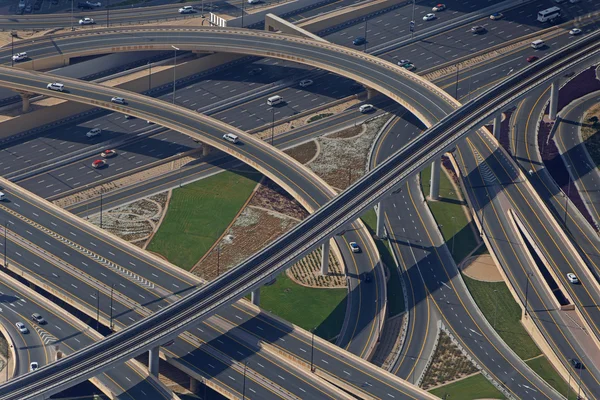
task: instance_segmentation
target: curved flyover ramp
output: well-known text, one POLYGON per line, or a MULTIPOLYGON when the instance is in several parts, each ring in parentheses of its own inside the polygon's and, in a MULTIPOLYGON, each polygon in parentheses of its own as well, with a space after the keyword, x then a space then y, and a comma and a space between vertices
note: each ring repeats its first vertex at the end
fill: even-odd
MULTIPOLYGON (((191 322, 211 315, 221 306, 241 297, 245 293, 270 279, 290 263, 306 254, 312 247, 355 219, 358 215, 411 176, 420 171, 425 164, 450 148, 471 129, 478 126, 489 116, 512 102, 515 97, 521 96, 581 61, 585 61, 599 51, 600 45, 597 35, 591 35, 540 61, 535 69, 529 68, 515 75, 443 119, 414 142, 404 148, 288 233, 240 265, 188 297, 141 322, 52 366, 3 386, 0 393, 11 399, 30 398, 46 389, 51 390, 68 380, 77 381, 97 373, 112 363, 126 359, 179 333, 191 322)), ((399 75, 387 77, 383 71, 393 72, 395 68, 389 68, 390 64, 378 61, 379 67, 367 63, 367 67, 378 71, 372 72, 374 84, 368 86, 389 90, 394 88, 392 81, 401 86, 405 84, 399 75)), ((2 69, 0 79, 4 81, 10 80, 10 86, 29 85, 37 90, 45 84, 44 76, 2 69)), ((421 398, 429 395, 407 385, 401 392, 407 396, 421 398)), ((173 120, 181 117, 166 112, 158 123, 174 124, 173 120)), ((146 115, 147 111, 139 111, 139 115, 146 115)), ((349 67, 362 68, 355 63, 349 67)), ((360 78, 364 83, 368 78, 360 78)))

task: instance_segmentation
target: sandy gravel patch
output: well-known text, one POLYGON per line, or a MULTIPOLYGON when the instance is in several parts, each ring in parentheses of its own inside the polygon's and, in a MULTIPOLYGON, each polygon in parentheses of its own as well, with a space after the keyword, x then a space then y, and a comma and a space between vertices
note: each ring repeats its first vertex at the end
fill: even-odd
POLYGON ((490 255, 484 254, 485 255, 473 256, 464 261, 462 268, 463 273, 470 278, 481 281, 490 282, 498 282, 503 281, 503 278, 490 255))
POLYGON ((251 199, 248 205, 286 215, 298 221, 299 221, 305 218, 309 215, 307 211, 290 195, 268 178, 264 178, 251 199))

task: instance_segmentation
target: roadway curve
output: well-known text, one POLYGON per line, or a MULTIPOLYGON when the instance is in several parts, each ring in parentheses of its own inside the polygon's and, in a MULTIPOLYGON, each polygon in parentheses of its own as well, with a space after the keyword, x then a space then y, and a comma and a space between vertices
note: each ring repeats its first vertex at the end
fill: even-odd
MULTIPOLYGON (((130 337, 135 331, 139 333, 137 340, 138 344, 145 337, 154 342, 156 336, 169 336, 165 329, 172 335, 182 329, 187 320, 209 315, 219 303, 239 297, 249 289, 258 285, 292 261, 306 253, 312 246, 352 220, 361 212, 410 176, 418 172, 428 160, 439 155, 450 147, 471 128, 477 126, 492 112, 512 101, 512 91, 516 88, 519 95, 525 94, 536 85, 545 81, 598 51, 598 43, 589 43, 599 35, 592 35, 568 49, 539 62, 535 71, 527 69, 511 78, 504 84, 485 94, 450 117, 446 118, 420 138, 411 146, 402 150, 333 201, 276 242, 237 268, 178 303, 159 313, 169 312, 176 315, 166 328, 160 326, 168 321, 156 324, 156 315, 114 336, 98 345, 117 358, 122 358, 125 353, 134 353, 133 345, 123 348, 115 343, 122 337, 130 337), (326 225, 317 221, 326 215, 333 217, 333 222, 327 218, 326 225), (269 253, 278 258, 274 266, 269 258, 263 258, 269 253), (565 61, 559 60, 563 52, 571 56, 565 61), (258 262, 265 266, 257 269, 252 265, 258 262), (309 241, 303 236, 310 233, 309 241), (209 293, 220 294, 213 298, 209 293)), ((39 91, 44 82, 41 76, 34 77, 29 74, 12 72, 9 77, 3 73, 2 80, 13 80, 6 85, 29 91, 39 91)), ((388 89, 385 81, 399 81, 396 77, 389 77, 377 70, 376 65, 368 65, 371 74, 376 76, 370 85, 385 93, 388 89), (378 74, 384 81, 377 79, 378 74)), ((83 362, 92 369, 100 366, 89 364, 82 354, 96 350, 95 344, 92 349, 75 355, 70 362, 61 362, 53 367, 67 366, 74 362, 83 362)), ((25 390, 31 392, 39 382, 32 380, 25 390)), ((385 63, 378 61, 379 67, 385 68, 385 63)), ((398 93, 393 93, 390 97, 398 99, 398 93)), ((171 122, 155 121, 168 126, 171 122)), ((360 64, 354 64, 355 69, 368 63, 360 64)), ((97 105, 107 107, 106 103, 97 105)), ((453 105, 451 99, 447 105, 453 105)), ((12 382, 5 386, 13 386, 12 382)), ((144 113, 137 112, 145 117, 144 113)))

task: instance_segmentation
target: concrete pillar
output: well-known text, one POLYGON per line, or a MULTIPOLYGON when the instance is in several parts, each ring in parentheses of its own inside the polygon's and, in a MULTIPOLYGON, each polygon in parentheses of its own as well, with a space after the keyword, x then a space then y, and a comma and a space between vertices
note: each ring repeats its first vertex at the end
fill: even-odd
POLYGON ((252 304, 256 306, 260 306, 260 288, 257 288, 251 292, 251 300, 252 304))
POLYGON ((159 368, 159 347, 155 347, 149 350, 149 360, 148 364, 149 368, 149 373, 154 376, 158 378, 159 368))
POLYGON ((203 156, 207 156, 212 150, 212 147, 209 145, 205 143, 202 143, 202 154, 203 156))
POLYGON ((441 160, 442 159, 438 158, 433 161, 431 167, 430 190, 430 194, 429 196, 431 200, 438 200, 439 198, 440 175, 441 167, 441 160))
POLYGON ((502 114, 500 113, 494 117, 493 126, 493 134, 496 139, 500 139, 501 126, 502 120, 502 114))
POLYGON ((328 239, 323 243, 322 248, 321 273, 322 277, 328 275, 329 261, 330 244, 330 240, 328 239))
POLYGON ((382 209, 382 202, 379 202, 376 207, 376 214, 377 218, 376 229, 376 234, 379 238, 383 238, 385 236, 384 227, 384 217, 382 209))
POLYGON ((193 377, 190 376, 190 383, 189 388, 190 392, 194 394, 198 394, 199 392, 199 381, 193 377))
POLYGON ((369 100, 378 95, 378 92, 374 89, 369 87, 365 87, 367 92, 367 99, 369 100))
POLYGON ((552 82, 551 89, 551 93, 549 111, 549 117, 551 120, 555 120, 557 115, 558 104, 559 88, 559 82, 560 81, 556 80, 552 82))
POLYGON ((30 107, 30 99, 31 95, 26 93, 20 93, 20 94, 22 101, 22 111, 23 113, 27 113, 29 111, 30 107))

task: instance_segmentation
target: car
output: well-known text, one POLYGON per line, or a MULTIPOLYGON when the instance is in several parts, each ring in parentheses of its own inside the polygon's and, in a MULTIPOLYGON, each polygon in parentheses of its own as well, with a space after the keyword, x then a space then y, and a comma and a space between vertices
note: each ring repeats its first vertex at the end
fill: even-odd
POLYGON ((407 59, 402 59, 397 62, 397 63, 399 66, 403 66, 402 65, 407 63, 411 63, 411 61, 407 59))
POLYGON ((362 37, 356 37, 353 41, 353 45, 358 46, 358 45, 362 45, 366 43, 366 38, 362 37))
POLYGON ((116 156, 117 154, 116 150, 110 149, 106 149, 101 153, 101 157, 106 158, 108 158, 116 156))
POLYGON ((47 89, 57 91, 63 92, 64 88, 64 84, 56 82, 52 82, 54 83, 50 83, 47 85, 47 89))
POLYGON ((436 19, 436 15, 433 13, 430 13, 426 14, 423 18, 424 21, 430 21, 436 19))
POLYGON ((572 358, 570 361, 574 368, 578 369, 582 369, 583 365, 578 359, 572 358))
POLYGON ((23 322, 16 322, 16 326, 19 331, 20 332, 24 334, 30 333, 28 329, 23 322))
POLYGON ((499 13, 495 13, 491 14, 489 18, 492 20, 499 20, 503 18, 504 16, 503 14, 498 12, 499 13))
POLYGON ((126 102, 124 98, 120 97, 112 97, 111 100, 112 103, 121 104, 121 105, 126 104, 126 102))
POLYGON ((33 313, 31 316, 32 320, 37 323, 37 324, 42 325, 46 324, 46 320, 39 314, 37 313, 33 313))
POLYGON ((569 281, 570 282, 574 284, 580 283, 577 277, 574 273, 567 273, 566 276, 569 281))
POLYGON ((94 128, 92 129, 86 133, 86 136, 89 138, 94 137, 100 135, 101 131, 102 130, 98 128, 94 128))
POLYGON ((365 282, 366 283, 370 283, 372 280, 371 273, 367 272, 365 272, 361 274, 361 280, 365 282))
POLYGON ((15 10, 15 14, 18 15, 22 15, 24 12, 24 7, 19 7, 15 10))
POLYGON ((95 8, 91 5, 85 2, 79 2, 77 7, 81 9, 92 9, 95 8))
POLYGON ((349 242, 349 246, 353 254, 354 253, 359 253, 362 251, 356 242, 349 242))
POLYGON ((102 6, 102 3, 100 2, 86 1, 86 4, 91 5, 89 6, 95 7, 97 8, 102 6))
POLYGON ((472 27, 471 28, 471 32, 476 34, 485 32, 485 28, 482 26, 474 26, 472 27))
POLYGON ((401 67, 410 71, 412 71, 416 69, 415 65, 409 62, 407 63, 403 63, 405 64, 400 65, 401 67))
POLYGON ((6 197, 4 193, 2 192, 0 192, 0 201, 4 201, 6 197))
POLYGON ((581 34, 582 32, 582 30, 578 28, 574 28, 569 31, 569 34, 574 36, 577 35, 581 34))
POLYGON ((27 5, 24 10, 25 13, 31 13, 32 11, 33 10, 31 5, 27 5))
POLYGON ((88 25, 95 24, 95 22, 92 18, 86 17, 84 18, 79 20, 79 25, 88 25))
POLYGON ((434 12, 442 11, 446 9, 446 5, 441 3, 433 7, 432 10, 434 12))
POLYGON ((102 159, 98 159, 98 160, 93 161, 91 165, 93 167, 91 168, 97 169, 101 168, 107 165, 107 163, 106 161, 102 159))
POLYGON ((530 56, 526 58, 526 61, 530 63, 533 62, 537 61, 540 58, 537 56, 530 56))
POLYGON ((305 80, 300 81, 299 86, 302 87, 306 87, 310 86, 314 83, 313 81, 309 79, 305 79, 305 80))
POLYGON ((27 57, 28 57, 26 52, 22 52, 15 54, 12 56, 12 60, 15 61, 21 61, 27 59, 27 57))
POLYGON ((180 14, 187 14, 194 13, 195 11, 193 7, 194 6, 186 6, 179 8, 179 10, 178 10, 180 14))
POLYGON ((359 111, 362 113, 368 113, 374 110, 376 108, 371 104, 364 104, 359 107, 359 111))
POLYGON ((128 120, 130 119, 134 119, 136 117, 129 115, 126 114, 125 113, 124 118, 128 120))
POLYGON ((223 135, 223 137, 225 140, 235 144, 239 141, 239 139, 237 135, 229 133, 227 133, 223 135))
POLYGON ((248 4, 256 4, 260 3, 261 0, 247 0, 248 4))
POLYGON ((248 75, 253 76, 262 74, 262 68, 258 67, 259 68, 254 68, 249 71, 248 74, 248 75))
POLYGON ((30 363, 30 372, 32 372, 36 371, 39 367, 39 366, 38 362, 34 361, 30 363))

